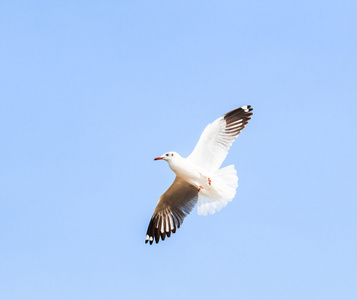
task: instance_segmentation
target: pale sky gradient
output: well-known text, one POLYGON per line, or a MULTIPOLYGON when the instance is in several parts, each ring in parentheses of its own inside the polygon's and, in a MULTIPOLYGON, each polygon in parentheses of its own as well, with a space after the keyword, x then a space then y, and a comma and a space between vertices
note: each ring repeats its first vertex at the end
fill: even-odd
POLYGON ((8 300, 183 299, 357 299, 357 206, 356 161, 357 97, 357 1, 115 1, 1 1, 0 6, 0 242, 0 298, 8 300), (165 162, 154 162, 153 158, 168 151, 177 151, 183 156, 189 155, 206 125, 232 109, 249 103, 254 109, 254 116, 233 145, 223 166, 235 164, 240 178, 236 198, 218 214, 205 217, 198 216, 195 209, 176 233, 163 242, 150 246, 144 243, 147 227, 159 196, 169 187, 175 176, 165 162))

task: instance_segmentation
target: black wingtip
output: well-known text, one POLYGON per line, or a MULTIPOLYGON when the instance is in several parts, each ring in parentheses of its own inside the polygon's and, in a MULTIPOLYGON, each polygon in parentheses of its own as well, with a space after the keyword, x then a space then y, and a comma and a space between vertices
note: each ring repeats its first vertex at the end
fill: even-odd
POLYGON ((245 127, 248 123, 251 118, 253 109, 250 105, 246 105, 235 109, 227 113, 223 116, 226 122, 226 133, 234 137, 238 136, 238 135, 245 127))

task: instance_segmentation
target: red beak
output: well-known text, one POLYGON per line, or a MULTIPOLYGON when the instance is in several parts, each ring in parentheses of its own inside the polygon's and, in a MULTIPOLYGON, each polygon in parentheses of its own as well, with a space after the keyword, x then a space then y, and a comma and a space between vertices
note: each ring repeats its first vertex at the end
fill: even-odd
POLYGON ((157 157, 153 160, 162 160, 164 158, 162 157, 157 157))

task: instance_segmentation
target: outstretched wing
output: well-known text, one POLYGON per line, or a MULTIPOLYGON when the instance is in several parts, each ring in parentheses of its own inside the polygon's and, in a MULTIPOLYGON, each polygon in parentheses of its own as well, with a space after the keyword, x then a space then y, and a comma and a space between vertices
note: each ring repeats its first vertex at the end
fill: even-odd
POLYGON ((187 158, 188 160, 207 171, 210 172, 218 170, 225 159, 228 153, 229 148, 251 118, 249 117, 254 113, 250 112, 253 110, 249 104, 248 106, 244 106, 234 109, 207 126, 203 132, 194 150, 187 158))
POLYGON ((148 227, 145 243, 150 242, 151 245, 155 239, 156 243, 158 243, 160 239, 164 240, 166 236, 170 237, 171 233, 175 233, 177 228, 182 224, 184 219, 193 209, 197 202, 198 196, 198 192, 197 188, 178 177, 176 177, 174 182, 164 194, 160 198, 157 205, 148 227))

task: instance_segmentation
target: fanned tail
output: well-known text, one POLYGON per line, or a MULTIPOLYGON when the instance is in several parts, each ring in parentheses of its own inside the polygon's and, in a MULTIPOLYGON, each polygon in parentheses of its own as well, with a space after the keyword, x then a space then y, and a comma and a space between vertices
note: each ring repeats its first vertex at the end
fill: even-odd
POLYGON ((233 165, 230 165, 215 172, 211 178, 212 184, 210 188, 202 190, 199 194, 198 199, 198 207, 197 211, 199 215, 213 214, 219 211, 229 203, 234 198, 238 184, 238 180, 237 173, 233 165))

